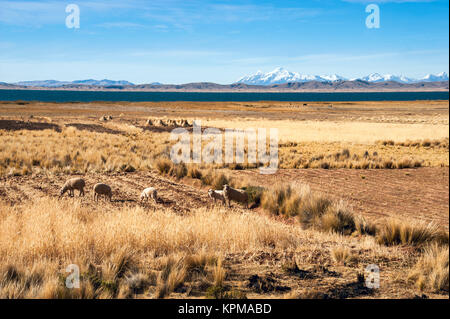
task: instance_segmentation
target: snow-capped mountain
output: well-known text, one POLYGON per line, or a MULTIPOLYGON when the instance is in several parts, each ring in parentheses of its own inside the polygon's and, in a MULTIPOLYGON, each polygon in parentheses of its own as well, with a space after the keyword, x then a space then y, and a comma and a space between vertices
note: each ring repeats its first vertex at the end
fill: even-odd
MULTIPOLYGON (((271 72, 265 73, 259 71, 252 75, 243 76, 234 83, 242 83, 252 85, 265 85, 280 84, 292 82, 307 82, 311 81, 328 82, 345 81, 349 79, 339 75, 305 75, 295 72, 291 72, 283 68, 277 68, 271 72)), ((393 81, 401 83, 433 82, 440 81, 448 81, 449 79, 447 73, 443 72, 436 75, 429 74, 424 77, 419 79, 415 79, 400 75, 396 75, 388 74, 382 75, 378 73, 373 73, 367 76, 351 79, 350 81, 360 80, 374 83, 388 81, 393 81)))
POLYGON ((252 75, 243 76, 234 83, 242 83, 252 85, 262 85, 281 84, 291 82, 302 82, 317 81, 322 82, 344 80, 344 78, 338 75, 319 76, 315 75, 308 75, 300 74, 296 72, 291 72, 283 68, 279 67, 272 71, 264 74, 261 70, 252 75))
POLYGON ((399 76, 390 74, 381 75, 378 73, 373 73, 369 75, 358 79, 361 80, 369 82, 374 82, 374 83, 378 82, 389 81, 393 81, 403 83, 412 83, 417 82, 417 81, 411 78, 406 77, 402 75, 399 76))
POLYGON ((424 82, 428 82, 445 81, 449 81, 449 78, 447 73, 446 72, 442 72, 440 73, 435 75, 431 74, 429 74, 422 78, 420 81, 424 82))
POLYGON ((332 74, 334 75, 324 75, 319 77, 325 81, 335 82, 336 81, 343 81, 347 80, 346 78, 336 74, 332 74))
POLYGON ((14 83, 14 84, 23 86, 38 87, 60 87, 66 85, 72 84, 93 85, 101 86, 122 85, 134 85, 133 83, 126 81, 122 80, 118 81, 104 79, 102 80, 97 80, 89 79, 87 80, 79 80, 70 82, 68 81, 45 80, 41 81, 25 81, 14 83))

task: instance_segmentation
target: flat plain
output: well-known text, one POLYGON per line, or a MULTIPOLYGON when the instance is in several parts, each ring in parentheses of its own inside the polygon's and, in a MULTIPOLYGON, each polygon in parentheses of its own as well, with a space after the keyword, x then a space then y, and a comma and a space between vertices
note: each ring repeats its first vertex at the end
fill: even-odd
POLYGON ((142 102, 48 103, 0 101, 0 298, 205 298, 412 298, 417 297, 448 298, 449 156, 449 101, 304 103, 294 102, 142 102), (219 164, 177 165, 168 162, 173 127, 148 125, 147 120, 183 119, 200 121, 204 128, 277 128, 279 132, 279 171, 272 175, 261 175, 255 166, 219 164), (209 188, 221 189, 225 183, 245 190, 253 200, 248 210, 235 201, 230 208, 212 202, 207 193, 209 188), (86 182, 86 197, 59 197, 59 189, 69 177, 83 177, 86 182), (64 286, 65 266, 78 263, 82 275, 81 289, 69 289, 64 286), (97 182, 107 182, 113 189, 113 201, 93 202, 91 188, 97 182), (380 266, 381 283, 378 289, 368 288, 364 280, 365 269, 370 263, 380 266), (140 202, 139 193, 148 185, 158 189, 158 202, 140 202), (317 216, 308 218, 314 210, 317 216))

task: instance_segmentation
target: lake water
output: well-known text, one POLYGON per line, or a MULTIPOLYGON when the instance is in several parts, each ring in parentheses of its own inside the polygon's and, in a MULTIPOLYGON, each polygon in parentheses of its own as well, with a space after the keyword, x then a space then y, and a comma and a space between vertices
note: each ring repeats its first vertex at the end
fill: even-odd
POLYGON ((346 93, 342 92, 330 93, 306 93, 302 92, 294 93, 235 93, 223 92, 219 93, 211 92, 151 92, 83 91, 33 90, 6 90, 0 89, 0 101, 14 101, 18 100, 27 101, 58 102, 81 102, 104 101, 127 101, 131 102, 154 101, 266 101, 328 101, 332 102, 343 101, 402 101, 425 100, 449 100, 449 92, 362 92, 346 93))

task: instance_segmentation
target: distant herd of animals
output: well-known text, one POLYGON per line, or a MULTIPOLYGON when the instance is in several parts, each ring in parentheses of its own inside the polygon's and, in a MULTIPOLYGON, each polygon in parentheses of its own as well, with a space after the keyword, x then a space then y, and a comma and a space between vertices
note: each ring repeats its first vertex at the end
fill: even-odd
MULTIPOLYGON (((228 204, 229 208, 231 205, 231 201, 233 201, 245 204, 245 207, 248 208, 248 194, 243 190, 233 188, 228 185, 224 185, 223 190, 217 190, 209 189, 208 194, 209 198, 214 201, 215 204, 218 199, 224 205, 228 204)), ((79 196, 85 196, 84 189, 86 185, 85 180, 79 177, 68 179, 61 189, 59 197, 61 197, 67 192, 70 197, 74 197, 75 193, 75 189, 79 191, 79 196)), ((98 183, 93 186, 93 197, 94 201, 98 201, 101 196, 112 201, 112 190, 109 185, 102 183, 98 183)), ((150 197, 156 204, 158 200, 156 187, 147 187, 141 192, 140 197, 141 202, 146 200, 147 202, 150 197)))
MULTIPOLYGON (((153 119, 149 118, 146 122, 146 126, 167 127, 192 127, 194 123, 185 119, 153 119)), ((114 118, 110 115, 104 115, 99 118, 99 121, 105 122, 113 119, 114 118)))
POLYGON ((170 119, 165 120, 159 119, 149 119, 146 121, 146 125, 149 126, 171 127, 192 127, 194 124, 185 119, 180 119, 176 120, 170 119))

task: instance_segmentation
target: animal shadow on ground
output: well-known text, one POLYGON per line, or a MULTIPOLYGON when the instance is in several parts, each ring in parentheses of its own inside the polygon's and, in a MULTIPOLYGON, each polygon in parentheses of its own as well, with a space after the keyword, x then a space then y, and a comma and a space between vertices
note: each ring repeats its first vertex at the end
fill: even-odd
POLYGON ((317 277, 313 272, 309 270, 305 270, 297 268, 292 268, 294 269, 287 269, 286 272, 291 275, 295 276, 301 279, 312 279, 317 277))
POLYGON ((175 202, 175 201, 168 199, 164 199, 166 198, 159 197, 157 202, 163 204, 165 206, 169 206, 176 203, 175 202))
POLYGON ((249 288, 258 293, 280 292, 284 292, 292 289, 290 287, 278 285, 276 280, 273 277, 275 276, 271 273, 261 277, 256 274, 250 276, 247 282, 247 288, 249 288))

